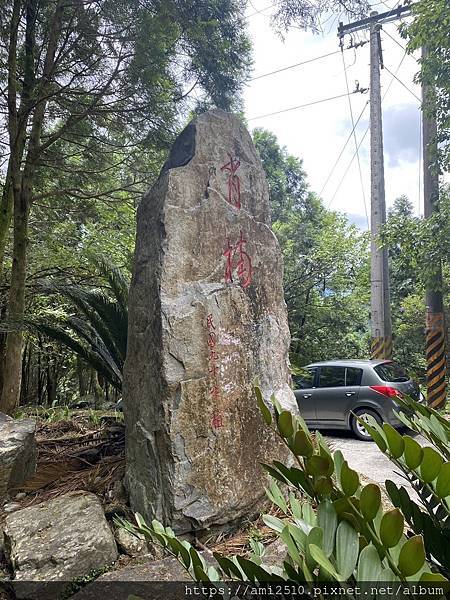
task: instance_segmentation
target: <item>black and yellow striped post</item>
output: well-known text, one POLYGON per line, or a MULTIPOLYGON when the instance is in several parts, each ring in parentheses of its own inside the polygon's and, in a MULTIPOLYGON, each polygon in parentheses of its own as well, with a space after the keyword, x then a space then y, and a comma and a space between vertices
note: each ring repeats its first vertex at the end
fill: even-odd
POLYGON ((392 359, 392 336, 378 336, 372 338, 371 347, 371 359, 392 359))
POLYGON ((442 312, 434 313, 429 311, 427 315, 426 332, 426 351, 427 373, 427 404, 433 408, 438 409, 445 407, 446 397, 446 364, 445 337, 444 316, 442 312))

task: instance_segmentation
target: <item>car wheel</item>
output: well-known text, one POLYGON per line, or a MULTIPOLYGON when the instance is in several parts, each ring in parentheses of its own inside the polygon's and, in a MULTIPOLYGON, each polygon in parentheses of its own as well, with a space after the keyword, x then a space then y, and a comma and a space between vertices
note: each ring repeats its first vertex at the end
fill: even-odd
POLYGON ((355 417, 356 414, 359 417, 364 421, 368 422, 368 416, 372 417, 381 424, 382 421, 379 415, 375 412, 369 409, 360 409, 355 411, 355 415, 352 415, 351 420, 351 428, 353 432, 357 438, 363 441, 372 441, 372 438, 365 428, 355 417))

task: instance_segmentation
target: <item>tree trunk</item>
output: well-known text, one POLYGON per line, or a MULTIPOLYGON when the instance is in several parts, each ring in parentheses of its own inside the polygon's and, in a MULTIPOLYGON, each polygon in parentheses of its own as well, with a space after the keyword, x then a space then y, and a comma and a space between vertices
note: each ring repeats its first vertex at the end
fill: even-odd
POLYGON ((83 363, 80 357, 78 356, 76 357, 77 373, 78 380, 79 394, 80 398, 86 396, 87 392, 87 388, 85 380, 85 376, 84 372, 83 363))
MULTIPOLYGON (((25 305, 25 292, 27 249, 27 238, 31 196, 29 186, 24 183, 21 190, 14 190, 15 199, 14 208, 14 231, 13 262, 10 291, 8 317, 13 320, 19 320, 23 317, 25 305)), ((21 383, 22 347, 23 331, 14 331, 7 334, 5 358, 4 362, 3 385, 0 407, 0 411, 10 415, 13 414, 19 403, 21 383)))
MULTIPOLYGON (((57 45, 61 30, 61 22, 63 10, 62 2, 58 2, 53 16, 40 86, 34 86, 39 90, 40 99, 36 100, 31 129, 29 135, 26 159, 22 174, 16 167, 12 168, 13 193, 14 197, 14 227, 13 260, 8 310, 9 319, 19 320, 23 318, 25 303, 28 222, 31 207, 32 193, 40 149, 41 135, 47 102, 45 99, 48 93, 50 77, 53 70, 57 45)), ((0 406, 0 410, 11 415, 18 405, 20 397, 22 341, 23 335, 20 330, 8 334, 6 344, 6 352, 4 364, 4 380, 0 406)), ((26 59, 25 74, 33 80, 34 74, 34 35, 37 0, 28 0, 26 8, 27 23, 25 39, 26 59)), ((27 88, 23 104, 28 105, 30 89, 27 88)), ((9 75, 15 80, 16 74, 9 75)))

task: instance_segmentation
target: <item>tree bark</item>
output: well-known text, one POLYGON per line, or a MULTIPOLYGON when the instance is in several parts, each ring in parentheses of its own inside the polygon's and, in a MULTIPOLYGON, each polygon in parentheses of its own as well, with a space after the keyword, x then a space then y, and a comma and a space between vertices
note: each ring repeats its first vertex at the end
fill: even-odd
MULTIPOLYGON (((13 259, 8 310, 9 319, 21 320, 24 314, 27 259, 28 227, 34 181, 36 173, 40 141, 46 106, 50 78, 53 70, 56 50, 61 28, 63 6, 60 1, 56 6, 52 21, 42 76, 39 87, 40 94, 34 110, 25 163, 22 174, 19 178, 14 170, 13 174, 14 218, 14 228, 13 259)), ((8 333, 6 344, 3 387, 0 405, 0 411, 12 415, 19 404, 21 383, 22 331, 8 333)), ((33 62, 34 27, 36 15, 36 0, 29 0, 27 7, 27 28, 25 45, 27 54, 33 62)), ((25 71, 31 74, 31 65, 27 64, 25 71)), ((25 99, 28 100, 28 92, 25 99)))

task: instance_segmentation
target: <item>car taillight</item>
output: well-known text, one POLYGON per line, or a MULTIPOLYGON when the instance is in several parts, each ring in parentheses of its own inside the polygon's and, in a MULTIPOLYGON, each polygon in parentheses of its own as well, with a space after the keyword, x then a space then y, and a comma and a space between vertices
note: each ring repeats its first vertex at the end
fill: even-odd
POLYGON ((370 390, 371 389, 387 397, 388 397, 392 398, 397 397, 401 398, 403 395, 399 390, 390 386, 376 385, 372 386, 370 386, 370 390))

